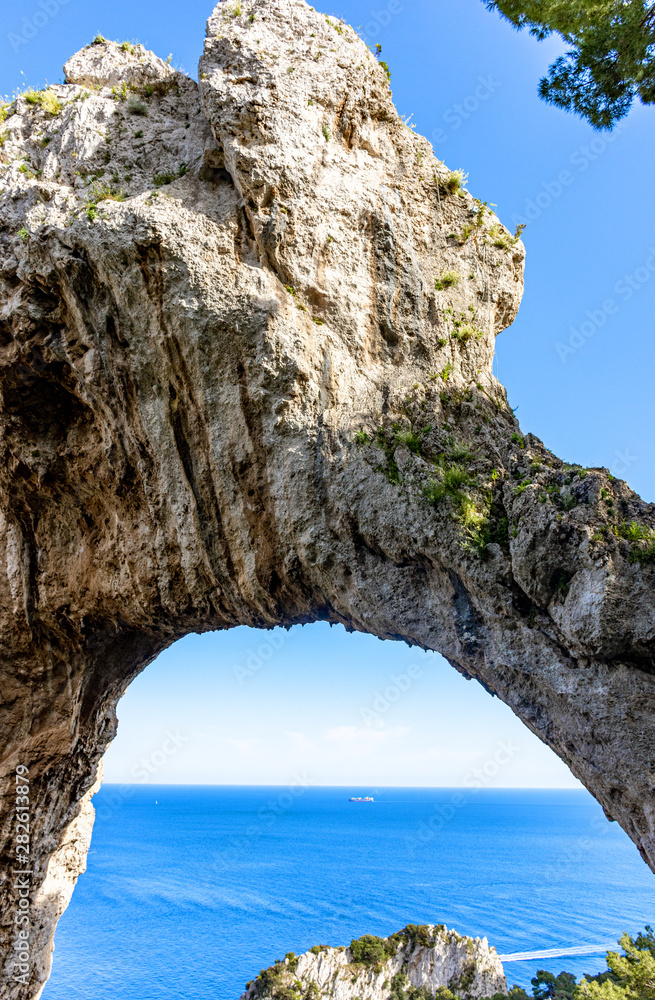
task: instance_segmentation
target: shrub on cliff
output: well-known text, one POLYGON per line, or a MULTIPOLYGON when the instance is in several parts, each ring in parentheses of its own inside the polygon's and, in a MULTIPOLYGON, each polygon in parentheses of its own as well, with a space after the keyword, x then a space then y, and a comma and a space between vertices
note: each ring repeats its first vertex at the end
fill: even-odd
POLYGON ((351 940, 350 950, 353 962, 359 964, 364 964, 372 966, 378 966, 382 964, 387 960, 388 954, 388 948, 386 940, 374 935, 363 935, 362 938, 351 940))
POLYGON ((418 925, 408 924, 405 929, 413 947, 421 946, 427 948, 432 948, 435 944, 435 931, 428 925, 418 925))
MULTIPOLYGON (((433 1000, 433 995, 430 989, 426 987, 415 987, 411 986, 408 979, 402 972, 398 972, 393 978, 391 982, 391 991, 388 1000, 433 1000)), ((454 994, 442 986, 436 992, 435 1000, 457 1000, 454 994)))

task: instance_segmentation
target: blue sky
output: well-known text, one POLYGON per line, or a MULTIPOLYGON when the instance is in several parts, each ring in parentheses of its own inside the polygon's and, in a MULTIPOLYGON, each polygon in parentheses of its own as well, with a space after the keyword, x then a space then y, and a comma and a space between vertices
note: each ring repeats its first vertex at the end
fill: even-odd
MULTIPOLYGON (((361 27, 370 45, 379 42, 392 72, 392 88, 399 112, 409 115, 449 167, 466 169, 472 194, 494 203, 503 222, 529 221, 523 238, 527 247, 526 292, 517 322, 498 338, 496 370, 522 423, 565 460, 608 467, 649 501, 655 499, 652 421, 652 337, 655 313, 655 200, 652 195, 655 110, 637 106, 615 134, 597 134, 586 123, 538 101, 537 82, 561 47, 556 40, 539 43, 487 12, 481 0, 400 0, 372 3, 359 0, 330 0, 325 10, 361 27)), ((227 635, 190 636, 165 653, 135 681, 120 705, 121 733, 106 757, 107 780, 287 783, 303 767, 316 783, 359 784, 363 790, 383 784, 461 784, 476 766, 493 771, 500 740, 522 747, 484 780, 490 785, 575 785, 566 768, 475 682, 466 682, 438 657, 319 625, 291 631, 278 650, 274 636, 238 629, 227 635), (361 713, 398 676, 417 664, 422 672, 376 722, 361 713), (238 673, 271 638, 270 657, 248 675, 238 673)), ((11 93, 16 87, 61 81, 64 60, 99 32, 110 38, 139 40, 194 75, 211 3, 197 1, 19 0, 4 12, 0 49, 0 93, 11 93)))
POLYGON ((223 634, 189 635, 165 652, 135 680, 119 706, 119 735, 105 757, 106 780, 155 783, 288 784, 301 778, 312 784, 347 785, 365 795, 384 785, 507 787, 576 786, 566 767, 524 727, 502 703, 490 697, 477 682, 464 680, 441 656, 319 623, 270 633, 240 627, 223 634))

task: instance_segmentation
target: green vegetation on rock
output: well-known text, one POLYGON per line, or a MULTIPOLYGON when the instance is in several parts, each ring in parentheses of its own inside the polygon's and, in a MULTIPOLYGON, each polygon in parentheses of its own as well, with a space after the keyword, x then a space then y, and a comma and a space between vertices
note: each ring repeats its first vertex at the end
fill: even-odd
POLYGON ((435 286, 436 290, 441 291, 457 285, 461 281, 461 276, 457 271, 449 270, 442 273, 439 279, 435 279, 435 286))
POLYGON ((28 88, 22 95, 27 102, 32 105, 41 107, 41 109, 54 117, 61 113, 63 106, 54 93, 50 88, 39 91, 37 91, 32 88, 28 88))
MULTIPOLYGON (((415 987, 411 985, 407 977, 400 971, 393 978, 391 982, 391 991, 389 995, 389 1000, 433 1000, 433 994, 431 990, 425 987, 415 987)), ((448 990, 437 990, 437 995, 440 1000, 457 1000, 448 990), (448 995, 441 996, 442 992, 448 995)))
POLYGON ((392 952, 389 946, 388 939, 384 939, 373 935, 363 935, 361 938, 352 940, 350 946, 350 951, 353 963, 367 965, 374 967, 378 967, 384 963, 392 952))
POLYGON ((625 522, 615 527, 615 533, 618 537, 623 538, 633 543, 628 559, 633 563, 649 564, 655 562, 655 530, 644 525, 639 524, 633 520, 629 525, 625 522))
POLYGON ((459 169, 458 170, 452 171, 446 180, 445 187, 449 194, 457 194, 465 185, 469 176, 463 170, 459 169))
MULTIPOLYGON (((622 954, 612 951, 607 953, 607 970, 597 975, 583 977, 578 981, 574 975, 566 971, 556 974, 540 969, 532 980, 531 993, 514 984, 507 994, 498 993, 480 1000, 655 1000, 655 934, 649 925, 633 939, 625 933, 620 940, 622 954)), ((408 954, 418 947, 434 948, 439 934, 446 931, 445 925, 409 925, 387 938, 367 934, 351 942, 349 950, 350 967, 353 971, 352 985, 356 984, 359 975, 378 973, 384 964, 402 949, 409 949, 408 954)), ((299 959, 292 951, 284 959, 264 970, 247 987, 251 997, 262 1000, 329 1000, 331 993, 322 993, 314 979, 302 982, 295 977, 299 959)), ((383 984, 384 1000, 465 1000, 475 980, 474 942, 449 931, 447 937, 466 942, 469 955, 458 978, 433 991, 428 986, 414 987, 408 978, 405 965, 383 984)), ((317 955, 332 950, 326 945, 317 945, 310 949, 310 954, 317 955)))

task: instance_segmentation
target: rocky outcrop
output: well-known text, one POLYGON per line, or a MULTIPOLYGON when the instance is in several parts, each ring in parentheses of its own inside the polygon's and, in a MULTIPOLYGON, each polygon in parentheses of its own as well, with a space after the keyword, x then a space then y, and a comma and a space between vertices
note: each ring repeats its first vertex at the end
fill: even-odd
POLYGON ((504 971, 495 949, 485 939, 464 937, 442 925, 410 925, 386 939, 367 935, 353 942, 349 948, 318 946, 299 956, 289 953, 284 959, 264 970, 247 987, 240 1000, 267 1000, 278 997, 299 1000, 387 1000, 391 996, 404 996, 411 987, 417 988, 416 1000, 434 997, 439 990, 447 990, 462 1000, 468 1000, 508 993, 504 971))
MULTIPOLYGON (((132 678, 164 648, 186 633, 246 625, 262 628, 323 620, 438 651, 500 698, 562 758, 631 837, 652 866, 655 862, 653 675, 655 512, 606 471, 565 464, 520 429, 492 372, 494 339, 516 315, 522 288, 523 247, 394 111, 386 72, 351 28, 297 0, 246 0, 219 5, 210 20, 198 85, 141 48, 97 41, 67 63, 67 84, 24 95, 0 111, 0 449, 0 669, 3 802, 13 803, 16 766, 30 769, 31 967, 25 984, 13 978, 16 900, 11 877, 4 878, 0 938, 5 964, 3 997, 33 1000, 46 974, 56 917, 83 862, 86 839, 75 832, 102 755, 115 732, 115 705, 132 678)), ((2 872, 10 874, 21 854, 12 805, 0 821, 2 872)))

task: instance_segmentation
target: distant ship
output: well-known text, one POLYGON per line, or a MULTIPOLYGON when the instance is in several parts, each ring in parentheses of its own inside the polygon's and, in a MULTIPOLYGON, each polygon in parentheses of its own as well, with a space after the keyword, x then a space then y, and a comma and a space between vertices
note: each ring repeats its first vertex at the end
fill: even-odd
POLYGON ((349 802, 374 802, 374 798, 369 796, 364 797, 353 797, 349 798, 349 802))

